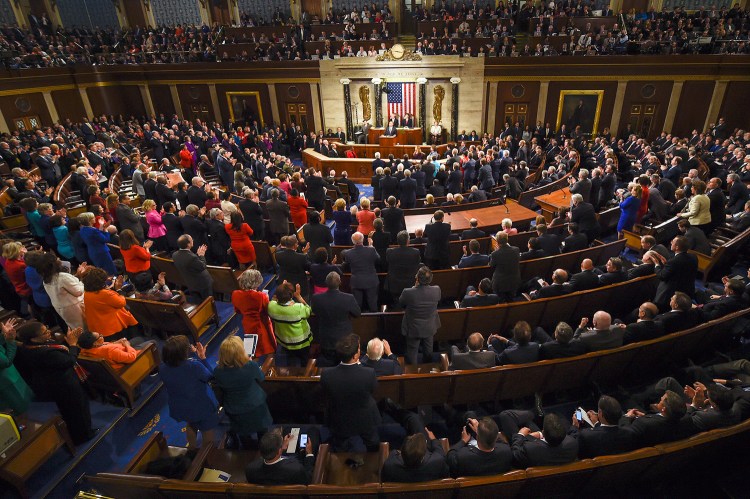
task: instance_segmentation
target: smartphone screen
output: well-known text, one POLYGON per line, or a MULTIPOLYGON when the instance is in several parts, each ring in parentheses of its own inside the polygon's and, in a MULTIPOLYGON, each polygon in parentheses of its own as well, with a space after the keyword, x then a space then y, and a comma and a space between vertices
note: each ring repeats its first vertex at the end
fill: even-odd
POLYGON ((303 449, 306 447, 308 436, 307 434, 300 434, 299 441, 300 448, 303 449))
POLYGON ((581 410, 579 408, 577 411, 576 409, 575 415, 578 421, 581 421, 583 418, 583 414, 581 410))

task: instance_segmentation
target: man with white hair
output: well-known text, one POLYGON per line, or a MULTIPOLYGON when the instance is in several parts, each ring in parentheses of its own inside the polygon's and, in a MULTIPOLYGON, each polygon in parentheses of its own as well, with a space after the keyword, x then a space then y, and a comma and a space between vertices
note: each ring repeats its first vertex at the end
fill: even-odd
POLYGON ((617 325, 612 325, 612 319, 609 313, 600 310, 595 313, 593 317, 593 328, 586 328, 588 321, 587 317, 582 318, 579 327, 575 332, 574 337, 580 340, 586 347, 588 352, 620 347, 623 343, 624 328, 617 325))
POLYGON ((351 237, 354 247, 342 252, 342 257, 344 264, 351 273, 350 287, 360 309, 364 311, 377 312, 377 301, 379 282, 376 266, 381 258, 373 246, 364 246, 364 235, 357 231, 351 237))
POLYGON ((367 345, 367 354, 360 359, 361 364, 374 369, 377 376, 382 376, 402 374, 403 370, 399 363, 396 355, 392 353, 390 346, 387 340, 382 340, 376 337, 370 340, 367 345))
POLYGON ((380 152, 375 152, 374 157, 375 158, 372 162, 372 167, 373 173, 376 173, 378 168, 384 168, 386 167, 386 163, 381 159, 381 155, 380 152))

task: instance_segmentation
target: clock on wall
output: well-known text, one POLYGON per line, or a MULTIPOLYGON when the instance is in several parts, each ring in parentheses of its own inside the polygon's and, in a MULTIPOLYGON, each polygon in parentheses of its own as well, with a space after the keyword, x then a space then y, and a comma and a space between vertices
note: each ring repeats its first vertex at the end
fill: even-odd
POLYGON ((404 57, 405 53, 405 50, 402 44, 399 43, 395 44, 391 47, 391 54, 395 60, 400 60, 404 57))

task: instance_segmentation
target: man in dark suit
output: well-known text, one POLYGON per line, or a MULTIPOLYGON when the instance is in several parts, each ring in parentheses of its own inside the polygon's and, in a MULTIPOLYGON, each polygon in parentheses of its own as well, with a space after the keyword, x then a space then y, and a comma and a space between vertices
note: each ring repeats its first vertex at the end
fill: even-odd
POLYGON ((687 219, 682 219, 677 223, 679 231, 688 241, 688 249, 696 251, 705 255, 711 255, 711 246, 705 232, 698 227, 692 226, 687 219))
POLYGON ((126 192, 119 195, 119 202, 115 211, 120 231, 128 229, 132 230, 138 240, 143 242, 144 236, 143 227, 141 222, 141 218, 130 206, 131 198, 126 192))
POLYGON ((689 296, 681 292, 676 292, 669 301, 670 310, 654 317, 654 321, 662 325, 665 334, 669 334, 691 328, 699 324, 703 319, 701 312, 697 309, 692 308, 692 302, 689 296))
POLYGON ((710 201, 711 222, 706 234, 710 234, 715 228, 724 223, 726 215, 725 208, 727 200, 721 188, 722 183, 721 179, 717 177, 713 177, 708 181, 706 194, 710 201))
POLYGON ((440 326, 440 320, 437 309, 441 296, 441 289, 437 286, 431 286, 432 272, 428 267, 422 266, 417 272, 414 286, 410 288, 405 288, 399 298, 399 304, 404 308, 405 312, 402 322, 401 334, 405 336, 406 346, 405 360, 410 364, 418 364, 418 352, 421 348, 425 360, 430 363, 432 355, 434 336, 440 326))
POLYGON ((239 209, 242 213, 245 221, 253 231, 252 240, 257 241, 265 240, 265 224, 263 210, 259 202, 257 195, 257 191, 246 189, 244 193, 244 197, 238 204, 239 209))
POLYGON ((288 447, 290 435, 282 437, 280 429, 267 432, 261 437, 259 444, 260 457, 249 464, 244 472, 248 483, 260 485, 306 485, 311 482, 315 459, 312 438, 308 438, 304 453, 304 458, 295 453, 292 457, 282 457, 288 447))
POLYGON ((547 335, 541 328, 535 328, 534 334, 540 343, 539 356, 539 360, 570 357, 586 353, 586 346, 578 340, 574 340, 574 331, 566 322, 561 322, 557 324, 554 333, 554 340, 547 335))
POLYGON ((510 469, 512 461, 512 455, 508 444, 498 439, 498 426, 491 417, 484 417, 480 420, 469 418, 467 424, 472 433, 476 435, 477 446, 468 446, 471 436, 465 425, 460 440, 450 448, 446 458, 452 477, 494 475, 504 473, 510 469))
POLYGON ((365 356, 361 357, 360 363, 365 366, 374 369, 377 376, 386 376, 402 374, 403 370, 396 355, 392 353, 390 346, 387 340, 382 340, 378 338, 372 338, 367 345, 367 352, 365 356))
POLYGON ((589 203, 591 190, 591 180, 588 179, 589 174, 588 170, 581 168, 579 172, 578 182, 571 176, 569 177, 570 193, 573 194, 581 194, 584 203, 589 203))
POLYGON ((710 300, 703 305, 701 311, 706 320, 711 320, 719 318, 739 310, 745 305, 742 300, 742 296, 745 290, 745 286, 743 282, 738 279, 726 279, 724 283, 724 295, 711 295, 710 300))
MULTIPOLYGON (((206 183, 204 179, 196 176, 191 181, 192 185, 187 189, 187 196, 189 204, 193 204, 200 208, 204 207, 207 197, 205 187, 206 183)), ((186 207, 182 207, 184 210, 186 207)))
POLYGON ((531 292, 530 295, 531 299, 537 299, 561 296, 570 292, 568 288, 564 286, 564 285, 568 278, 568 273, 563 269, 556 269, 552 275, 551 283, 547 283, 546 281, 542 281, 541 287, 531 292))
POLYGON ((493 291, 500 298, 501 302, 508 302, 513 300, 521 283, 520 266, 519 267, 520 253, 519 249, 508 244, 508 235, 504 232, 500 232, 497 236, 498 249, 493 252, 490 256, 490 265, 493 269, 492 284, 493 291))
POLYGON ((353 248, 346 250, 342 252, 342 258, 351 273, 350 287, 360 309, 375 312, 377 311, 377 298, 379 282, 376 267, 380 259, 379 255, 373 246, 364 246, 364 237, 360 232, 355 232, 352 236, 353 248), (362 306, 366 301, 367 307, 362 306))
POLYGON ((427 243, 425 253, 425 262, 432 270, 446 269, 449 267, 450 253, 449 240, 450 242, 451 227, 449 223, 443 223, 444 213, 442 210, 437 210, 433 216, 433 223, 427 224, 424 230, 424 235, 427 239, 427 243))
POLYGON ((591 203, 584 202, 581 195, 574 194, 572 197, 573 206, 570 212, 570 222, 578 224, 578 227, 581 232, 587 235, 589 244, 599 235, 599 225, 594 207, 591 203))
POLYGON ((191 204, 186 208, 184 216, 180 217, 180 224, 183 229, 184 233, 191 236, 193 240, 193 247, 197 248, 203 245, 207 244, 207 229, 205 224, 202 219, 198 218, 201 214, 201 212, 197 206, 191 204))
POLYGON ((632 432, 619 426, 618 423, 622 415, 622 409, 620 403, 613 397, 604 395, 599 398, 597 411, 588 411, 587 415, 594 425, 593 427, 580 421, 573 414, 571 430, 569 434, 578 441, 578 455, 579 459, 593 458, 598 456, 624 453, 633 449, 632 438, 632 432))
POLYGON ((492 351, 497 352, 497 362, 499 365, 512 364, 523 364, 537 361, 539 352, 539 344, 531 340, 532 333, 530 325, 525 321, 518 321, 513 328, 513 339, 511 340, 500 335, 492 334, 488 339, 488 343, 492 351))
POLYGON ((697 258, 693 255, 688 253, 688 239, 682 236, 676 236, 671 243, 671 249, 675 257, 665 261, 660 255, 653 253, 659 261, 655 266, 655 272, 660 281, 655 296, 654 303, 662 310, 668 310, 669 301, 676 291, 682 291, 692 298, 695 294, 695 280, 698 268, 697 258))
POLYGON ((324 395, 328 402, 327 420, 332 436, 334 449, 339 452, 345 452, 351 449, 351 438, 357 436, 361 438, 368 451, 376 451, 379 445, 377 426, 382 420, 373 396, 377 385, 377 378, 374 370, 363 366, 359 363, 360 355, 360 339, 355 333, 340 339, 336 346, 336 352, 341 360, 340 364, 332 368, 323 370, 320 380, 324 395))
POLYGON ((404 213, 402 209, 397 206, 397 201, 395 197, 392 196, 387 199, 387 208, 384 208, 381 212, 381 217, 384 222, 384 228, 386 232, 390 233, 392 237, 391 242, 395 244, 398 233, 406 228, 405 225, 404 213))
POLYGON ((397 128, 392 119, 388 124, 383 134, 385 136, 391 137, 395 137, 397 134, 397 128))
POLYGON ((445 457, 445 453, 442 446, 431 431, 424 429, 422 433, 414 433, 406 438, 400 450, 391 451, 383 466, 382 473, 382 481, 389 482, 414 483, 448 478, 449 470, 445 457), (426 439, 423 432, 428 434, 426 439))
POLYGON ((637 321, 626 326, 623 335, 623 344, 626 344, 654 339, 660 337, 665 333, 663 324, 654 320, 658 313, 658 309, 654 303, 646 302, 639 306, 638 311, 638 317, 637 321))
POLYGON ((164 214, 162 216, 162 221, 167 231, 166 237, 168 249, 171 251, 175 251, 179 248, 177 241, 183 231, 180 219, 175 214, 176 208, 173 203, 168 202, 163 205, 164 214))
POLYGON ((277 244, 281 238, 289 233, 290 210, 288 204, 280 199, 280 193, 279 189, 274 188, 270 190, 271 198, 266 203, 266 208, 270 221, 269 226, 270 232, 268 240, 269 244, 277 244))
POLYGON ((730 214, 734 215, 741 212, 744 208, 745 203, 750 199, 750 191, 746 185, 741 180, 740 176, 735 173, 727 175, 727 184, 729 187, 729 196, 727 202, 727 210, 730 214))
POLYGON ((470 221, 470 229, 464 230, 461 234, 461 240, 467 240, 476 239, 486 237, 486 233, 478 228, 478 223, 477 219, 473 218, 470 221))
POLYGON ((278 273, 277 282, 282 283, 286 281, 294 285, 300 284, 301 294, 305 298, 309 293, 309 280, 307 276, 307 272, 310 268, 310 261, 305 253, 310 248, 305 248, 305 252, 299 252, 299 243, 296 235, 289 235, 281 238, 280 246, 275 253, 275 258, 278 265, 278 273))
POLYGON ((341 276, 336 272, 330 272, 326 277, 326 284, 328 291, 316 294, 311 297, 312 312, 316 315, 318 328, 316 335, 318 341, 321 345, 322 354, 317 360, 317 367, 332 367, 338 362, 335 352, 336 343, 345 336, 352 333, 352 324, 351 319, 361 316, 361 311, 353 295, 339 291, 341 276))
POLYGON ((393 176, 390 168, 386 167, 384 170, 384 175, 380 181, 380 191, 382 199, 388 199, 390 196, 399 197, 399 179, 395 176, 393 176))
POLYGON ((680 421, 680 433, 683 437, 706 431, 733 425, 740 422, 740 413, 734 409, 735 397, 731 391, 715 383, 705 384, 697 382, 692 386, 686 386, 684 390, 686 397, 691 399, 686 414, 680 421))
POLYGON ((413 280, 421 264, 421 256, 418 249, 408 247, 409 241, 409 235, 406 230, 402 230, 396 235, 396 240, 399 246, 396 248, 388 248, 386 251, 386 258, 388 271, 387 278, 387 284, 388 290, 392 296, 394 303, 397 303, 402 291, 413 284, 413 280))
POLYGON ((595 313, 593 317, 593 328, 586 328, 588 321, 587 317, 582 318, 579 328, 574 332, 574 337, 580 340, 586 347, 588 352, 614 348, 622 346, 623 338, 623 328, 616 325, 612 326, 611 314, 600 310, 595 313))
POLYGON ((623 263, 621 258, 617 257, 611 257, 605 265, 606 272, 599 275, 600 285, 604 286, 618 283, 626 281, 628 276, 627 272, 623 270, 623 263))
POLYGON ((411 170, 405 170, 404 174, 404 178, 399 181, 399 198, 401 206, 405 209, 415 208, 416 204, 416 196, 417 182, 411 176, 411 170))
POLYGON ((213 280, 206 267, 205 255, 207 248, 206 244, 199 246, 194 254, 191 250, 194 244, 193 239, 189 234, 184 234, 178 238, 177 242, 180 249, 172 254, 172 258, 175 266, 181 275, 189 292, 196 295, 198 299, 198 303, 213 295, 213 280))
POLYGON ((589 243, 587 235, 579 232, 578 224, 572 222, 568 224, 568 237, 565 238, 562 243, 562 252, 565 253, 582 250, 587 248, 589 243))
POLYGON ((467 352, 460 349, 455 345, 451 346, 451 358, 450 369, 457 370, 466 370, 487 368, 496 366, 496 356, 495 352, 488 350, 483 350, 484 342, 484 338, 481 333, 477 332, 471 334, 467 340, 467 352))
POLYGON ((561 242, 560 237, 556 234, 547 232, 547 225, 541 224, 536 226, 537 237, 540 247, 545 253, 548 256, 559 255, 561 242))
POLYGON ((377 168, 384 168, 386 167, 386 163, 381 158, 380 152, 375 152, 375 158, 372 162, 372 168, 373 174, 376 172, 377 168))
POLYGON ((555 414, 548 414, 544 417, 543 428, 540 432, 533 421, 535 416, 532 411, 512 410, 507 410, 500 413, 499 417, 503 434, 512 441, 511 448, 514 461, 518 467, 523 468, 534 466, 545 466, 566 464, 575 460, 578 453, 578 446, 576 441, 573 437, 566 434, 566 430, 560 417, 555 414))
POLYGON ((464 268, 486 266, 489 264, 489 256, 479 253, 480 245, 476 239, 472 239, 468 245, 468 253, 466 244, 463 248, 464 254, 458 264, 458 268, 464 268))
POLYGON ((632 434, 634 448, 647 447, 674 440, 679 437, 679 421, 686 413, 686 406, 681 396, 673 390, 665 390, 655 408, 657 413, 646 414, 639 409, 633 408, 629 410, 620 418, 619 426, 627 428, 632 434))

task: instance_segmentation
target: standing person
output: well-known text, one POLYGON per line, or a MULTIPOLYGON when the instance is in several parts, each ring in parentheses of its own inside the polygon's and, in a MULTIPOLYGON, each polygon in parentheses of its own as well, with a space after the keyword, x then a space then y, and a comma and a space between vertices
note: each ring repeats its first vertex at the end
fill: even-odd
POLYGON ((211 367, 206 359, 205 347, 199 342, 191 346, 187 337, 181 334, 167 338, 162 350, 163 362, 158 369, 168 395, 169 413, 174 420, 186 422, 187 448, 197 448, 197 433, 201 432, 204 444, 215 441, 215 429, 219 423, 217 412, 218 404, 208 382, 212 377, 211 367), (191 351, 196 355, 197 359, 188 357, 191 351))
POLYGON ((621 199, 620 205, 621 213, 617 228, 618 235, 621 239, 623 236, 623 229, 632 230, 634 224, 636 220, 638 211, 640 207, 641 203, 642 187, 639 185, 633 185, 630 191, 630 196, 626 198, 624 197, 624 193, 620 195, 621 199))
POLYGON ((357 231, 358 232, 364 235, 368 235, 374 230, 373 223, 376 217, 375 213, 370 210, 370 200, 363 197, 360 201, 360 208, 356 215, 358 224, 357 231))
POLYGON ((691 226, 701 229, 708 237, 712 222, 710 200, 705 193, 706 189, 706 183, 698 179, 693 179, 692 184, 692 191, 693 195, 690 198, 687 209, 679 216, 683 218, 687 218, 691 226))
POLYGON ((266 203, 266 210, 268 213, 270 221, 270 234, 268 240, 269 244, 275 245, 279 243, 281 237, 288 235, 289 231, 290 211, 288 204, 280 199, 280 194, 279 190, 275 188, 271 190, 271 198, 266 203))
POLYGON ((427 244, 425 250, 425 263, 433 270, 447 269, 449 267, 450 253, 450 248, 449 244, 451 231, 451 227, 449 223, 443 223, 444 213, 442 210, 437 210, 433 216, 433 223, 427 224, 424 230, 424 236, 427 240, 427 244))
POLYGON ((238 205, 244 219, 253 231, 252 239, 257 241, 261 240, 265 240, 265 222, 263 218, 263 210, 259 203, 257 191, 248 188, 243 191, 244 197, 238 205))
POLYGON ((138 324, 131 312, 126 308, 126 298, 116 291, 122 287, 122 277, 112 280, 103 269, 93 267, 88 269, 81 279, 84 286, 84 313, 87 326, 89 330, 100 333, 110 342, 122 338, 130 338, 136 335, 132 328, 138 324))
POLYGON ((33 296, 31 287, 27 284, 25 275, 26 265, 24 260, 24 256, 27 250, 20 242, 12 241, 2 245, 2 256, 5 260, 3 266, 8 277, 16 293, 20 298, 19 314, 27 318, 34 306, 33 296))
POLYGON ((377 385, 377 378, 374 370, 360 365, 360 339, 356 334, 351 334, 338 341, 335 351, 341 360, 340 364, 332 368, 323 370, 320 380, 324 395, 328 401, 328 425, 332 434, 334 450, 338 452, 345 452, 352 449, 352 438, 359 435, 368 451, 375 451, 379 445, 377 426, 382 420, 373 396, 377 385))
POLYGON ((64 339, 67 345, 54 343, 51 332, 44 324, 34 321, 28 321, 17 328, 17 337, 23 343, 16 356, 16 366, 37 397, 42 400, 50 400, 55 402, 66 425, 74 444, 79 445, 93 438, 95 433, 91 426, 91 417, 88 397, 83 388, 80 376, 82 375, 77 360, 80 350, 77 341, 83 329, 69 329, 64 339))
POLYGON ((262 435, 274 423, 266 402, 266 394, 260 385, 265 378, 258 364, 249 357, 245 351, 243 341, 237 336, 233 335, 224 340, 220 347, 217 367, 213 372, 216 382, 221 394, 221 403, 230 421, 230 431, 238 437, 243 448, 251 448, 256 446, 262 435))
POLYGON ((311 211, 308 222, 303 226, 301 231, 304 241, 310 245, 309 252, 313 254, 320 248, 325 249, 327 253, 330 252, 330 246, 333 241, 333 237, 329 227, 321 223, 321 214, 317 211, 311 211))
POLYGON ((207 246, 205 245, 200 246, 194 254, 191 250, 193 246, 193 239, 189 234, 184 234, 178 238, 178 245, 180 249, 172 254, 172 258, 177 269, 180 273, 185 281, 186 288, 199 298, 199 303, 213 295, 213 279, 207 269, 205 257, 207 246))
POLYGON ((339 288, 341 283, 341 276, 337 271, 332 271, 325 277, 326 291, 314 295, 311 299, 311 307, 318 320, 318 329, 316 333, 317 341, 321 344, 322 355, 318 357, 317 362, 318 367, 330 367, 335 365, 339 362, 335 352, 336 343, 343 337, 352 333, 352 318, 360 317, 361 311, 354 297, 350 294, 341 292, 339 288))
POLYGON ((490 256, 490 266, 493 270, 492 283, 493 292, 499 297, 501 303, 509 302, 514 299, 521 283, 520 266, 519 267, 520 255, 520 250, 508 244, 508 234, 504 232, 498 232, 496 236, 496 240, 498 247, 490 256))
POLYGON ((51 253, 43 253, 40 259, 39 272, 43 280, 45 289, 55 310, 71 329, 83 328, 84 324, 83 304, 84 288, 83 283, 78 279, 89 269, 84 262, 79 266, 75 275, 63 271, 62 263, 58 257, 51 253))
POLYGON ((112 233, 116 233, 117 228, 111 225, 105 230, 102 230, 92 227, 95 216, 92 212, 81 213, 78 218, 81 224, 80 235, 82 240, 85 244, 88 252, 89 257, 87 261, 104 270, 110 275, 116 275, 117 273, 107 243, 110 242, 112 233))
POLYGON ((353 248, 343 251, 342 256, 344 263, 348 266, 351 273, 350 287, 360 309, 365 310, 364 303, 367 303, 366 311, 377 312, 377 305, 379 281, 376 268, 380 258, 375 248, 368 246, 364 246, 364 236, 359 232, 355 232, 351 238, 353 244, 353 248))
POLYGON ((145 241, 142 247, 131 229, 126 229, 121 232, 119 240, 120 244, 120 251, 124 262, 125 270, 131 279, 136 275, 142 272, 150 272, 151 255, 149 250, 153 243, 152 239, 145 241))
POLYGON ((301 228, 307 221, 307 215, 308 203, 305 199, 303 194, 300 194, 297 189, 292 189, 291 194, 288 198, 287 201, 289 208, 292 222, 293 222, 296 229, 301 228))
POLYGON ((0 325, 1 332, 0 337, 0 410, 12 410, 16 415, 25 413, 33 396, 31 389, 20 375, 13 363, 17 352, 16 335, 17 319, 9 319, 0 325))
POLYGON ((130 204, 131 200, 128 194, 123 193, 119 195, 119 203, 115 211, 115 218, 119 226, 120 230, 131 229, 139 240, 143 240, 144 238, 143 227, 141 222, 141 218, 133 209, 130 204))
POLYGON ((251 238, 253 231, 248 224, 244 222, 241 212, 233 212, 230 217, 231 224, 225 225, 225 230, 229 237, 231 242, 231 248, 240 265, 241 270, 247 267, 255 265, 256 257, 255 250, 251 238))
POLYGON ((268 312, 269 299, 267 294, 258 290, 263 281, 261 273, 254 269, 248 269, 241 274, 238 280, 240 289, 232 292, 231 301, 236 312, 242 315, 242 326, 245 334, 258 334, 258 340, 255 356, 261 364, 266 355, 276 352, 277 345, 272 324, 268 312))
POLYGON ((162 215, 157 209, 156 203, 153 200, 147 199, 143 204, 142 208, 145 213, 145 218, 148 225, 148 238, 153 241, 157 251, 166 251, 168 247, 166 235, 166 228, 162 221, 162 215))
POLYGON ((311 313, 311 308, 305 301, 301 294, 300 285, 293 285, 284 280, 276 289, 273 300, 269 302, 268 313, 274 325, 274 331, 282 352, 287 355, 287 362, 292 362, 288 365, 304 366, 309 356, 310 345, 313 339, 311 330, 307 320, 311 313))
POLYGON ((335 225, 333 234, 334 240, 334 244, 338 246, 344 246, 350 244, 351 238, 351 232, 352 216, 350 211, 346 209, 346 201, 342 198, 340 198, 335 201, 332 215, 335 225))
POLYGON ((56 214, 49 218, 48 222, 56 241, 56 250, 59 255, 69 261, 75 261, 75 253, 66 222, 65 218, 58 214, 56 214))
POLYGON ((422 266, 417 272, 414 286, 403 290, 399 299, 399 304, 406 310, 402 322, 402 333, 406 338, 406 361, 410 364, 418 364, 418 353, 421 347, 424 361, 431 362, 434 336, 441 324, 437 309, 441 296, 441 289, 437 286, 431 286, 432 272, 428 267, 422 266))
POLYGON ((408 248, 409 240, 409 235, 406 230, 402 230, 397 235, 396 240, 398 244, 398 248, 388 248, 386 252, 386 258, 388 271, 386 282, 388 290, 392 297, 394 303, 398 304, 398 299, 401 295, 402 291, 413 283, 412 276, 416 275, 417 271, 421 265, 421 256, 418 248, 408 248))

